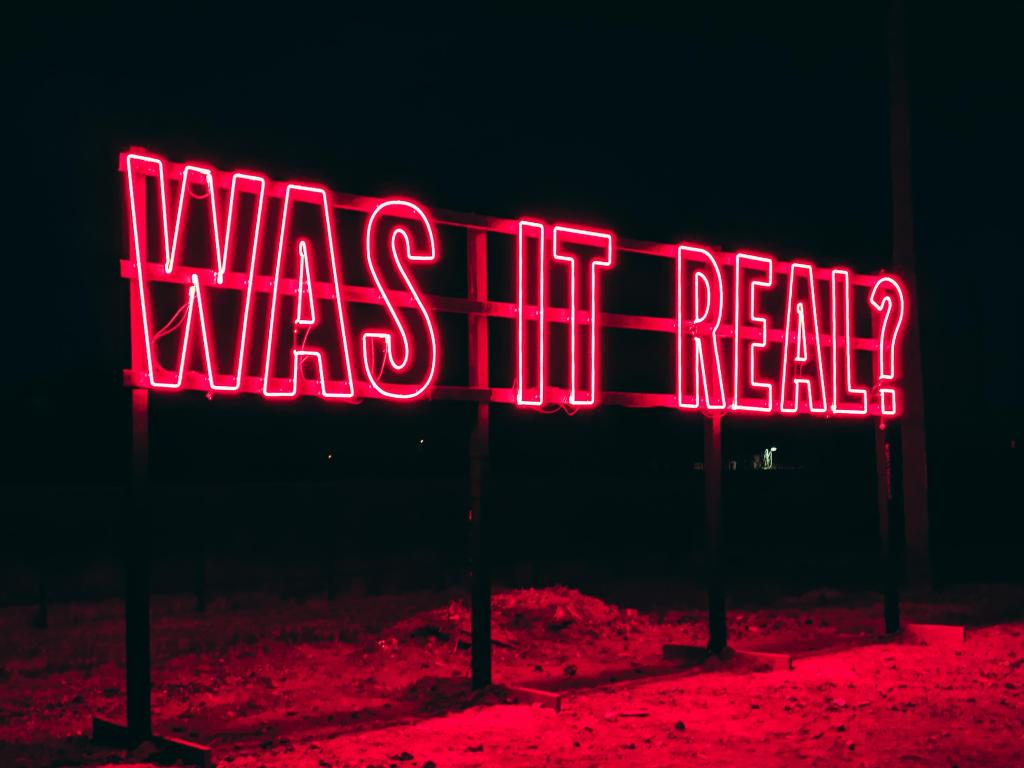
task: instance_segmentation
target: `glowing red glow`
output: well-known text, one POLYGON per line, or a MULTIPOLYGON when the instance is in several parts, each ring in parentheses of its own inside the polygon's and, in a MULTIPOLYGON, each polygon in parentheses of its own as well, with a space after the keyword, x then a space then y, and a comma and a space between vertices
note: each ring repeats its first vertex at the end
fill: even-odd
POLYGON ((315 303, 312 292, 312 281, 310 276, 309 257, 308 253, 309 247, 308 241, 304 239, 299 241, 299 281, 297 293, 298 299, 296 303, 297 309, 295 321, 296 325, 314 325, 316 321, 315 303))
POLYGON ((564 226, 554 226, 552 256, 557 261, 568 263, 570 270, 569 291, 570 335, 570 385, 569 404, 576 406, 591 406, 596 403, 598 384, 598 369, 599 291, 598 270, 611 268, 614 258, 614 246, 613 237, 610 233, 564 226), (585 256, 562 249, 569 244, 595 247, 601 250, 601 257, 585 256), (578 310, 578 295, 586 292, 590 298, 588 314, 581 319, 578 310), (588 275, 586 286, 580 284, 584 274, 588 275), (589 270, 584 266, 589 261, 589 270))
POLYGON ((545 255, 545 224, 521 219, 517 227, 517 356, 516 405, 541 406, 544 402, 546 371, 546 326, 545 319, 547 298, 545 291, 546 260, 545 255), (536 317, 529 317, 528 293, 530 284, 536 286, 535 301, 536 317), (531 260, 529 253, 532 240, 536 242, 535 258, 531 260))
POLYGON ((866 388, 854 386, 855 379, 852 328, 852 311, 850 295, 850 272, 844 269, 833 269, 830 278, 832 319, 831 332, 832 412, 836 414, 855 415, 863 415, 868 413, 868 394, 866 388))
MULTIPOLYGON (((591 406, 596 404, 599 385, 599 326, 600 310, 598 270, 612 267, 614 259, 614 238, 612 233, 557 224, 551 234, 551 259, 568 265, 569 379, 568 405, 591 406), (586 308, 581 310, 580 303, 586 303, 586 308)), ((544 223, 521 219, 517 224, 517 245, 516 364, 515 403, 522 406, 539 406, 547 403, 548 308, 547 271, 547 229, 544 223), (531 287, 535 303, 530 304, 531 287)))
MULTIPOLYGON (((788 414, 895 417, 903 409, 899 359, 908 296, 898 277, 859 275, 845 268, 820 269, 805 261, 787 262, 745 252, 723 253, 703 247, 621 240, 608 231, 528 219, 512 220, 428 209, 408 199, 377 199, 332 192, 316 184, 271 181, 258 173, 216 171, 202 163, 176 164, 140 149, 122 154, 129 256, 120 265, 131 288, 132 365, 125 378, 131 386, 159 389, 257 393, 276 401, 306 395, 342 402, 370 398, 407 402, 423 398, 480 400, 530 407, 609 404, 765 415, 788 414), (459 372, 441 371, 441 331, 436 312, 508 324, 515 343, 511 365, 459 384, 459 372), (674 306, 669 317, 618 313, 602 306, 602 273, 617 264, 622 252, 633 258, 674 258, 674 306), (478 286, 471 296, 427 294, 420 269, 440 261, 442 242, 480 242, 479 236, 465 237, 466 229, 495 241, 490 274, 515 276, 515 298, 496 300, 500 287, 478 286), (624 330, 674 335, 674 352, 629 358, 628 365, 660 366, 674 381, 661 392, 611 391, 601 386, 602 338, 624 330), (554 345, 567 363, 551 379, 552 324, 567 327, 554 345), (515 238, 513 263, 501 269, 501 238, 515 238), (341 234, 363 251, 345 255, 349 283, 342 276, 341 234), (357 360, 350 358, 350 333, 356 334, 357 360), (867 361, 870 354, 874 370, 868 387, 867 361)), ((487 347, 469 366, 488 372, 487 347)), ((629 285, 628 300, 643 296, 644 285, 629 285)))
POLYGON ((309 375, 306 363, 312 363, 318 394, 325 399, 352 399, 355 394, 344 305, 341 296, 341 282, 335 243, 334 224, 326 188, 292 183, 286 186, 282 208, 268 322, 263 382, 263 395, 269 398, 294 397, 299 393, 300 382, 309 375), (312 290, 314 276, 311 264, 316 250, 308 238, 292 238, 292 226, 297 207, 303 204, 316 206, 322 235, 319 247, 327 249, 320 260, 327 260, 332 292, 324 298, 335 308, 333 333, 323 334, 332 347, 322 347, 309 343, 309 335, 322 329, 324 317, 317 318, 312 290), (286 321, 280 307, 283 292, 280 288, 285 263, 296 265, 288 274, 298 277, 298 287, 294 295, 296 309, 290 321, 286 321), (284 380, 274 376, 274 353, 279 338, 287 333, 290 338, 290 367, 284 380))
POLYGON ((434 381, 437 373, 438 343, 434 322, 403 262, 418 263, 436 262, 438 255, 433 227, 424 210, 414 203, 403 200, 389 200, 378 205, 370 216, 365 229, 365 253, 368 269, 386 307, 400 340, 396 346, 394 332, 376 330, 363 332, 362 339, 364 372, 370 384, 382 397, 399 400, 409 400, 419 398, 434 381), (406 387, 397 388, 383 381, 383 375, 378 373, 375 350, 383 349, 387 368, 396 373, 404 372, 409 368, 413 347, 406 321, 396 309, 392 300, 391 291, 379 274, 376 241, 377 228, 381 219, 388 216, 412 217, 417 223, 426 245, 425 250, 414 252, 412 245, 413 236, 407 224, 394 224, 390 231, 390 257, 405 289, 409 292, 429 340, 427 350, 427 372, 410 390, 406 387))
POLYGON ((758 312, 758 299, 762 290, 771 288, 774 283, 774 261, 766 257, 744 253, 737 253, 734 262, 734 316, 733 339, 733 410, 770 413, 773 407, 773 387, 772 382, 758 378, 758 354, 768 346, 768 319, 758 312), (760 328, 756 341, 744 338, 743 329, 749 322, 760 328), (762 279, 750 278, 749 283, 745 283, 747 272, 760 271, 766 276, 762 279), (763 392, 764 398, 756 398, 748 393, 763 392))
POLYGON ((676 355, 677 365, 676 376, 678 405, 682 408, 724 409, 726 405, 725 387, 722 369, 719 334, 724 308, 724 286, 721 269, 708 250, 680 244, 676 262, 676 355), (688 387, 686 370, 688 360, 692 378, 688 387), (696 267, 690 265, 695 256, 702 266, 696 267), (708 360, 711 367, 711 375, 708 374, 708 360), (692 274, 692 284, 686 278, 692 274), (687 303, 693 308, 687 313, 687 303))
POLYGON ((877 387, 882 415, 892 416, 898 413, 897 392, 892 385, 898 377, 896 349, 897 341, 903 327, 905 302, 905 296, 903 288, 897 280, 891 276, 886 275, 879 278, 872 288, 869 299, 871 306, 881 314, 878 335, 879 343, 876 367, 877 371, 877 387))
POLYGON ((797 413, 801 408, 801 391, 806 392, 807 403, 806 408, 813 413, 824 413, 827 408, 824 372, 813 265, 795 262, 790 265, 787 295, 786 324, 784 334, 780 390, 781 394, 780 410, 784 413, 797 413), (806 299, 797 299, 797 284, 801 281, 806 285, 806 299), (813 344, 808 343, 807 317, 809 313, 813 344), (792 343, 794 326, 792 321, 796 316, 795 343, 792 343))
POLYGON ((264 177, 245 173, 232 173, 223 237, 212 170, 189 164, 182 170, 174 223, 170 223, 167 182, 163 158, 130 153, 125 159, 129 211, 131 259, 135 266, 137 295, 149 387, 179 390, 182 386, 191 347, 194 343, 192 331, 194 314, 198 313, 201 342, 208 386, 211 391, 237 391, 241 385, 248 339, 248 323, 252 293, 252 276, 258 251, 266 181, 264 177), (243 265, 250 277, 240 318, 240 330, 236 339, 233 368, 229 372, 217 371, 215 363, 214 342, 203 290, 198 274, 193 271, 188 279, 187 297, 183 306, 185 313, 175 368, 172 372, 159 365, 155 346, 156 336, 151 330, 153 326, 145 265, 148 260, 148 244, 143 236, 145 211, 136 202, 142 196, 140 172, 146 165, 156 169, 163 266, 165 274, 172 275, 178 267, 181 243, 189 206, 194 198, 188 187, 197 179, 204 185, 206 206, 210 217, 211 246, 216 284, 221 284, 229 262, 236 252, 236 203, 244 187, 256 193, 256 208, 249 237, 251 244, 243 265))

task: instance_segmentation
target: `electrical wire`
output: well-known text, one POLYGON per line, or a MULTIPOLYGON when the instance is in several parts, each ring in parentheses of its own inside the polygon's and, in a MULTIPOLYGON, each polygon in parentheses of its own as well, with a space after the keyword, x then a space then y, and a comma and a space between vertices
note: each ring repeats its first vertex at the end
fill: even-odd
POLYGON ((153 335, 152 342, 156 341, 163 336, 176 330, 186 318, 183 314, 187 309, 191 300, 191 295, 192 289, 190 289, 190 297, 174 314, 162 328, 153 335))
POLYGON ((204 194, 198 194, 195 192, 193 184, 188 184, 187 189, 189 194, 193 199, 200 200, 204 200, 208 198, 210 194, 209 180, 207 180, 207 184, 203 185, 204 190, 204 194))

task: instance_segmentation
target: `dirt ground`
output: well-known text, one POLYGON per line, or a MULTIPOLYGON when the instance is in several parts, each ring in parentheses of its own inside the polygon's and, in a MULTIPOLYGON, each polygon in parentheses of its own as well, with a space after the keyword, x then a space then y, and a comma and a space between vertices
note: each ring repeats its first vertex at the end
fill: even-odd
MULTIPOLYGON (((498 592, 494 599, 494 690, 474 694, 468 689, 469 615, 459 593, 293 600, 254 595, 221 599, 199 616, 185 599, 156 599, 153 625, 155 730, 212 745, 217 764, 234 768, 287 767, 602 766, 1024 766, 1024 588, 993 586, 960 589, 903 604, 909 620, 969 624, 967 643, 879 642, 875 630, 882 610, 873 597, 821 590, 767 605, 730 606, 730 643, 737 648, 774 651, 853 647, 795 659, 792 670, 767 670, 744 658, 714 659, 696 667, 662 660, 663 643, 704 644, 707 634, 701 609, 637 611, 562 587, 498 592), (562 711, 522 702, 501 686, 526 686, 562 692, 562 711)), ((95 746, 89 740, 92 714, 123 718, 123 629, 120 602, 53 606, 47 630, 31 628, 31 608, 0 609, 0 766, 157 765, 161 758, 146 744, 129 753, 95 746)))

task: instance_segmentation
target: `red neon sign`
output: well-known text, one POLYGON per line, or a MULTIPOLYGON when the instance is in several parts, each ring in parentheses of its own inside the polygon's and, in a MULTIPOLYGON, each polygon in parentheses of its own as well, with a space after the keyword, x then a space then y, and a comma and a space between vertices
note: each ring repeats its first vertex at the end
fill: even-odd
POLYGON ((126 173, 130 228, 129 238, 131 258, 136 270, 134 299, 137 303, 148 383, 152 388, 181 389, 190 346, 194 344, 192 331, 194 314, 198 313, 200 334, 207 385, 211 391, 238 391, 241 387, 248 333, 252 277, 259 241, 266 180, 262 176, 240 173, 231 174, 226 217, 223 223, 218 215, 213 172, 200 166, 187 165, 182 168, 174 222, 171 226, 168 205, 168 192, 163 160, 130 153, 124 157, 126 173), (161 235, 163 272, 168 276, 178 268, 183 230, 194 199, 188 192, 191 181, 199 176, 206 189, 206 204, 210 219, 212 268, 215 284, 221 284, 231 256, 236 256, 238 249, 234 248, 236 232, 234 213, 237 199, 245 186, 257 192, 256 214, 248 237, 251 247, 245 262, 240 265, 251 275, 239 321, 241 328, 237 336, 234 368, 229 374, 215 369, 214 343, 203 299, 203 292, 197 271, 191 271, 188 277, 185 305, 177 312, 184 311, 184 326, 173 369, 169 370, 158 363, 155 344, 162 331, 151 331, 153 323, 141 233, 145 229, 144 211, 137 203, 141 195, 136 182, 139 170, 156 174, 159 205, 157 210, 161 235))
POLYGON ((681 244, 678 249, 676 271, 677 370, 676 375, 678 403, 680 408, 724 409, 726 405, 725 387, 721 359, 721 345, 719 335, 725 303, 722 271, 708 250, 681 244), (685 369, 688 364, 692 372, 690 380, 685 369), (697 261, 699 265, 692 265, 689 261, 697 261), (687 310, 687 298, 692 309, 687 310), (687 281, 692 274, 692 283, 687 281))
POLYGON ((774 284, 775 264, 774 259, 743 253, 737 253, 734 260, 734 297, 732 409, 736 411, 750 411, 770 414, 777 402, 773 399, 774 386, 772 382, 760 378, 757 372, 760 353, 768 347, 768 319, 759 313, 757 307, 762 290, 772 288, 774 284), (744 331, 748 323, 757 327, 754 337, 756 341, 750 340, 744 331), (759 279, 749 273, 763 272, 763 276, 759 279))
POLYGON ((831 355, 832 389, 831 409, 834 414, 863 415, 868 412, 868 390, 854 385, 855 377, 852 328, 852 311, 850 293, 850 272, 844 269, 833 269, 830 280, 831 296, 831 355))
POLYGON ((545 291, 545 278, 547 270, 545 254, 545 226, 541 223, 522 220, 518 222, 517 247, 517 359, 516 404, 539 406, 544 404, 546 373, 546 325, 545 321, 547 298, 545 291), (530 256, 530 250, 535 248, 535 256, 530 256), (531 294, 533 305, 528 304, 531 294))
POLYGON ((814 413, 824 413, 827 408, 821 342, 813 265, 795 262, 790 265, 787 298, 786 320, 782 361, 781 400, 780 409, 785 413, 795 413, 801 410, 801 391, 806 393, 806 409, 814 413), (805 287, 806 293, 803 299, 796 297, 800 285, 805 287), (807 338, 810 332, 813 343, 807 338))
POLYGON ((437 374, 438 342, 434 322, 410 276, 403 267, 403 261, 429 263, 435 262, 438 256, 433 226, 423 209, 415 203, 402 200, 391 200, 379 204, 370 215, 365 231, 365 257, 369 271, 401 340, 397 358, 394 351, 394 333, 390 331, 365 331, 362 336, 364 370, 370 384, 382 397, 400 400, 418 399, 433 382, 437 374), (375 348, 383 350, 387 368, 396 373, 406 371, 413 356, 413 344, 402 316, 396 309, 390 297, 390 290, 381 279, 377 267, 377 246, 375 238, 379 231, 381 221, 396 214, 413 216, 420 225, 420 236, 425 242, 425 249, 414 253, 412 246, 413 237, 406 225, 399 223, 391 227, 389 236, 391 258, 405 289, 409 292, 427 336, 427 371, 411 389, 400 389, 384 383, 377 371, 375 348))
POLYGON ((879 343, 876 369, 879 385, 878 392, 881 399, 881 414, 894 416, 897 412, 897 391, 892 385, 897 377, 896 343, 903 326, 905 305, 905 293, 899 282, 890 276, 881 276, 874 285, 869 298, 871 306, 882 315, 877 322, 879 343))
POLYGON ((221 173, 201 163, 179 164, 140 150, 122 154, 129 246, 121 271, 132 287, 132 363, 125 380, 132 386, 217 393, 256 393, 274 401, 308 395, 342 403, 377 397, 401 403, 426 398, 481 399, 531 408, 594 406, 601 403, 766 415, 807 414, 822 417, 896 417, 902 409, 899 356, 908 295, 894 275, 864 275, 743 252, 725 253, 693 244, 666 245, 623 240, 604 230, 566 223, 551 225, 536 219, 507 220, 433 210, 409 199, 378 199, 339 194, 317 184, 273 181, 253 172, 221 173), (441 238, 441 229, 513 240, 514 302, 429 293, 422 287, 432 268, 446 260, 452 237, 441 238), (513 348, 506 351, 510 379, 483 391, 453 379, 442 364, 439 313, 483 316, 512 324, 513 348), (673 371, 674 392, 614 392, 601 386, 619 362, 601 354, 607 336, 623 329, 674 335, 674 355, 641 362, 673 371), (656 317, 613 313, 603 305, 604 286, 620 281, 621 264, 634 258, 674 258, 674 316, 656 317), (548 333, 556 323, 565 329, 565 343, 552 344, 548 333))
POLYGON ((326 189, 310 185, 288 184, 285 190, 278 236, 265 349, 262 393, 267 398, 296 397, 303 380, 316 380, 316 394, 326 399, 351 399, 355 394, 344 304, 341 299, 341 284, 335 241, 333 220, 326 189), (331 282, 329 295, 322 297, 333 311, 321 312, 317 318, 313 279, 329 274, 331 282), (308 227, 300 237, 294 230, 297 208, 303 204, 312 205, 316 211, 316 226, 308 227), (279 343, 288 350, 282 371, 275 367, 275 349, 279 343), (290 290, 283 285, 288 278, 297 281, 296 287, 290 290), (289 314, 284 305, 291 303, 294 308, 289 314), (327 265, 314 269, 310 264, 315 261, 319 265, 327 265))

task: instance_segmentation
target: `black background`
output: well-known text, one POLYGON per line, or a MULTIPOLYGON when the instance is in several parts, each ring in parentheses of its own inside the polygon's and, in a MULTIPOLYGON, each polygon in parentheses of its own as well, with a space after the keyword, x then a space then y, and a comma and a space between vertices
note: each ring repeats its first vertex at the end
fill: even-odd
MULTIPOLYGON (((626 16, 626 9, 449 15, 395 10, 380 18, 350 9, 288 17, 251 10, 165 14, 129 9, 11 18, 5 44, 6 206, 3 399, 4 584, 0 596, 21 600, 37 557, 53 557, 66 595, 106 591, 130 461, 128 393, 120 386, 127 360, 128 292, 116 265, 124 252, 119 151, 138 144, 176 160, 203 159, 220 168, 257 168, 276 179, 301 178, 363 195, 406 194, 435 207, 505 216, 534 215, 600 225, 627 237, 671 242, 683 238, 874 271, 891 263, 889 131, 885 3, 724 5, 671 15, 626 16)), ((1020 438, 1021 72, 1016 36, 1024 19, 1019 5, 964 6, 962 10, 912 2, 908 16, 915 229, 934 549, 939 580, 1021 576, 1020 438)), ((345 573, 385 584, 437 583, 461 572, 466 552, 466 449, 472 414, 469 404, 433 404, 409 411, 374 403, 347 410, 312 402, 278 408, 253 398, 214 401, 183 395, 152 398, 153 475, 158 483, 158 549, 169 563, 158 586, 179 589, 187 580, 175 566, 202 539, 216 558, 224 585, 304 588, 327 543, 336 541, 345 573)), ((519 563, 537 563, 536 578, 569 580, 695 575, 701 546, 701 420, 665 411, 600 410, 571 417, 494 409, 494 534, 501 577, 521 578, 519 563)), ((789 421, 754 424, 729 419, 725 429, 725 458, 743 464, 770 444, 791 472, 726 474, 729 532, 737 581, 875 582, 876 527, 871 427, 789 421)))

